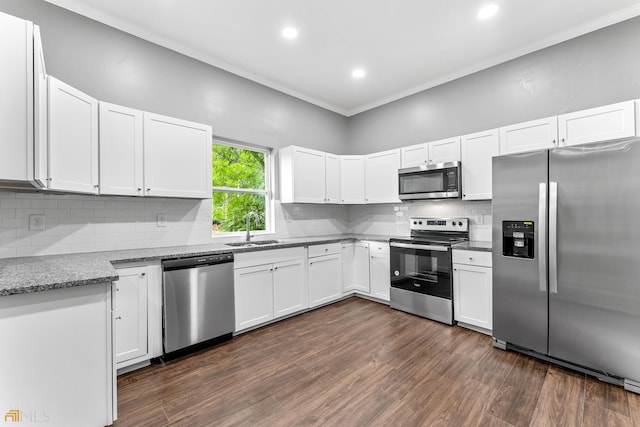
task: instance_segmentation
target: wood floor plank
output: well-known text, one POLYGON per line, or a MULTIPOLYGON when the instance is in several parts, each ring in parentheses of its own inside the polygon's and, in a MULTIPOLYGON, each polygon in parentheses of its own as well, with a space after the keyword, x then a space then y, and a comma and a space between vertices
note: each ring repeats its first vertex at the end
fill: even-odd
POLYGON ((587 377, 585 397, 587 403, 600 406, 618 413, 627 417, 630 415, 627 397, 628 392, 627 392, 621 387, 604 382, 592 377, 587 377))
POLYGON ((584 400, 588 383, 577 374, 520 354, 492 348, 490 337, 464 328, 446 325, 394 310, 384 305, 354 297, 241 335, 219 345, 164 364, 156 364, 118 377, 118 420, 115 427, 132 426, 315 426, 477 426, 580 425, 591 426, 640 425, 640 397, 596 381, 589 381, 588 401, 580 412, 580 389, 584 400))
POLYGON ((583 427, 633 427, 634 425, 630 417, 627 417, 617 412, 595 404, 585 403, 584 418, 583 427))
POLYGON ((502 385, 501 385, 490 409, 491 414, 515 426, 528 426, 532 418, 547 372, 548 364, 524 355, 519 354, 516 361, 502 385))
POLYGON ((583 422, 583 418, 585 399, 585 375, 571 371, 553 365, 549 367, 530 426, 540 427, 555 426, 577 427, 581 426, 583 422))

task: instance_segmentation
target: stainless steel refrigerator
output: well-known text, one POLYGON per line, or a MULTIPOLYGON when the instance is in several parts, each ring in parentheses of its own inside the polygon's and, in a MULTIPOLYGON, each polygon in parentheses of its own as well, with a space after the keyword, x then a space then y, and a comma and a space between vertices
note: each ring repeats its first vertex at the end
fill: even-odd
POLYGON ((640 139, 603 143, 495 157, 493 164, 493 334, 495 346, 521 351, 590 373, 640 394, 640 139))

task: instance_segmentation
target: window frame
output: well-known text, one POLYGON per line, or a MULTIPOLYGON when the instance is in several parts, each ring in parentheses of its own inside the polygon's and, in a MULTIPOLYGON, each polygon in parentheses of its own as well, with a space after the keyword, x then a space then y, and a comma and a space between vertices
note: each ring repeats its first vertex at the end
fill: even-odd
MULTIPOLYGON (((214 186, 212 181, 212 200, 214 192, 221 192, 241 194, 260 194, 265 196, 265 205, 264 220, 265 230, 260 230, 250 231, 254 235, 266 235, 275 233, 274 220, 274 193, 272 187, 274 181, 273 172, 273 148, 267 147, 241 142, 228 140, 214 137, 212 141, 212 151, 214 145, 222 145, 247 150, 264 153, 265 177, 265 190, 228 187, 222 187, 214 186)), ((215 232, 211 231, 212 238, 223 238, 245 236, 246 230, 231 232, 215 232)), ((213 219, 211 214, 211 220, 213 219)))

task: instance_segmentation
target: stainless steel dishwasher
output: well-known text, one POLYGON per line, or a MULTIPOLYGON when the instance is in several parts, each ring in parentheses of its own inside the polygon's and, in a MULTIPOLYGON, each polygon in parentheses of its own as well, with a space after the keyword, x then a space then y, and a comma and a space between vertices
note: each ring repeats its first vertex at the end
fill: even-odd
POLYGON ((163 276, 163 346, 165 354, 176 352, 200 344, 205 345, 209 342, 220 341, 231 338, 235 325, 234 300, 233 253, 224 253, 218 255, 162 260, 163 276))

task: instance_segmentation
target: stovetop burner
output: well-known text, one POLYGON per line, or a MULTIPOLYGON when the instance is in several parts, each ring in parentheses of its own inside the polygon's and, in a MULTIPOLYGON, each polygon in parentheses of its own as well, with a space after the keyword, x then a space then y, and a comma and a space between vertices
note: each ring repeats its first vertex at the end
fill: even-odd
POLYGON ((398 242, 420 244, 437 244, 449 246, 456 243, 464 242, 469 240, 468 223, 468 218, 438 218, 410 217, 410 223, 411 237, 401 237, 393 238, 389 241, 398 242))

